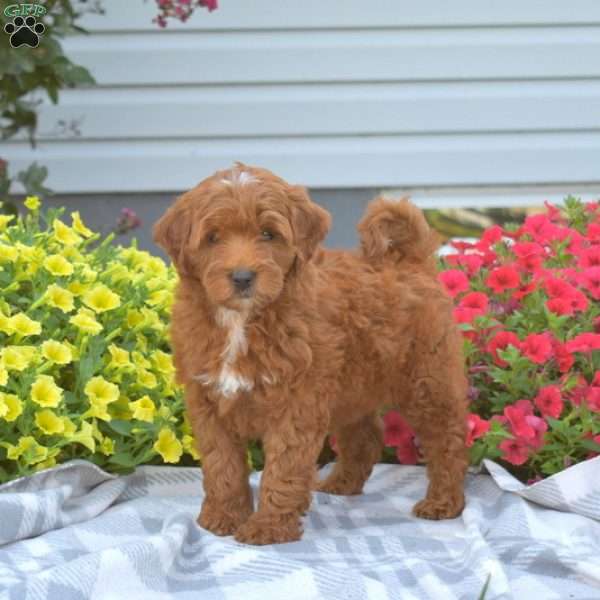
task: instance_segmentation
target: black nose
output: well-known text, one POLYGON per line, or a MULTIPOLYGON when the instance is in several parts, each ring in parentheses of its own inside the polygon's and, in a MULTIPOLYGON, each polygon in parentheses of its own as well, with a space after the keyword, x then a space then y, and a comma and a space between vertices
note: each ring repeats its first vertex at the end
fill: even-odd
POLYGON ((251 286, 256 276, 256 272, 247 270, 237 270, 231 273, 231 279, 233 283, 236 290, 242 292, 248 290, 251 286))

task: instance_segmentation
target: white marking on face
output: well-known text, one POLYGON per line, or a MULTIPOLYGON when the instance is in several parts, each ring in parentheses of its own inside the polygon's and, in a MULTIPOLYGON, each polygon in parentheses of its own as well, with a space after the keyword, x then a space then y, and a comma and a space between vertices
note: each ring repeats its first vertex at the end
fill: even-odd
POLYGON ((253 183, 257 183, 259 180, 250 173, 246 171, 241 170, 235 169, 231 169, 225 178, 221 179, 221 183, 228 186, 237 185, 242 186, 253 183))

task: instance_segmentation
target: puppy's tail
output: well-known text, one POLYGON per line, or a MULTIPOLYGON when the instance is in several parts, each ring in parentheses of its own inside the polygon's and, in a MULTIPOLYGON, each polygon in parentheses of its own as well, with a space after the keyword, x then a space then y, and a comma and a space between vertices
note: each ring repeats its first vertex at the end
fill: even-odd
POLYGON ((423 212, 406 198, 396 201, 389 200, 379 197, 370 203, 363 218, 358 225, 362 255, 368 260, 375 263, 388 259, 394 262, 404 262, 418 264, 433 263, 433 256, 440 244, 439 235, 430 228, 424 217, 423 212))

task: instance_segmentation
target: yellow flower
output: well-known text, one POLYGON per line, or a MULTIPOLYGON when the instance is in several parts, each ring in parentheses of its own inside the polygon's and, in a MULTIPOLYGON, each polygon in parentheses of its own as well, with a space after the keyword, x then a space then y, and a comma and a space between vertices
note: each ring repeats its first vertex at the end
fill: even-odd
POLYGON ((97 376, 90 379, 86 385, 84 391, 89 400, 90 405, 90 409, 86 412, 84 416, 92 416, 106 421, 110 421, 111 417, 107 409, 109 404, 119 399, 119 388, 114 384, 107 381, 101 376, 97 376))
POLYGON ((132 366, 130 361, 129 352, 119 347, 112 343, 108 348, 111 358, 109 365, 110 366, 116 369, 124 368, 132 366))
POLYGON ((7 370, 23 371, 25 369, 32 363, 36 353, 35 347, 29 346, 9 346, 2 349, 1 354, 2 363, 7 370))
POLYGON ((83 302, 95 312, 100 313, 114 309, 121 305, 119 296, 110 290, 107 286, 100 284, 86 292, 83 298, 83 302))
POLYGON ((69 437, 76 433, 76 426, 73 422, 69 417, 63 416, 62 419, 64 436, 69 437))
POLYGON ((96 449, 96 443, 93 434, 93 428, 91 424, 86 421, 82 421, 80 430, 75 433, 70 433, 66 434, 69 440, 73 442, 76 442, 81 444, 93 453, 96 449))
POLYGON ((124 264, 118 263, 111 263, 108 269, 105 270, 103 274, 105 277, 109 278, 111 282, 116 283, 125 280, 131 280, 131 276, 130 272, 124 264))
POLYGON ((72 264, 61 255, 55 254, 46 257, 43 262, 43 267, 53 275, 58 276, 68 276, 72 274, 74 270, 72 264))
POLYGON ((134 418, 142 421, 153 422, 156 410, 154 403, 147 395, 145 395, 137 401, 131 402, 131 406, 133 409, 133 416, 134 418))
POLYGON ((73 281, 68 284, 68 290, 75 296, 81 296, 89 289, 89 285, 79 281, 73 281))
POLYGON ((70 246, 78 244, 82 241, 80 236, 76 234, 73 230, 58 219, 54 219, 52 224, 54 231, 54 238, 62 244, 66 246, 70 246))
POLYGON ((7 316, 0 312, 0 330, 8 335, 12 335, 14 333, 14 329, 11 320, 11 318, 7 316))
POLYGON ((38 322, 33 320, 23 313, 19 313, 11 317, 10 322, 14 332, 21 337, 25 337, 35 335, 39 335, 41 332, 41 324, 38 322))
POLYGON ((157 386, 157 380, 154 374, 144 369, 138 369, 137 374, 137 379, 140 385, 146 388, 151 389, 157 386))
POLYGON ((48 288, 45 295, 45 300, 48 305, 60 309, 62 312, 67 313, 71 312, 74 308, 73 294, 70 291, 55 284, 51 284, 48 288))
POLYGON ((57 407, 62 399, 63 390, 56 384, 52 376, 46 375, 39 375, 31 387, 31 398, 34 402, 43 407, 57 407))
MULTIPOLYGON (((82 263, 85 259, 79 251, 75 246, 65 246, 62 250, 61 255, 75 265, 75 263, 82 263)), ((84 269, 90 268, 85 265, 84 269)))
POLYGON ((195 445, 195 441, 193 437, 189 434, 185 434, 182 438, 183 449, 189 454, 196 460, 200 460, 200 455, 197 450, 195 445))
POLYGON ((141 333, 137 333, 136 336, 136 344, 138 348, 144 352, 148 352, 148 341, 146 337, 141 333))
POLYGON ((47 409, 46 410, 38 411, 35 417, 35 421, 38 428, 48 435, 63 433, 65 428, 64 421, 52 411, 47 409))
POLYGON ((41 204, 41 203, 38 196, 32 195, 34 196, 27 196, 26 200, 24 201, 24 205, 31 211, 36 211, 40 208, 41 204))
POLYGON ((42 345, 42 355, 50 361, 56 364, 69 364, 73 359, 71 349, 65 344, 52 340, 47 340, 42 345))
POLYGON ((157 307, 155 306, 161 307, 170 305, 172 302, 172 293, 168 290, 163 289, 152 292, 145 302, 151 306, 157 307))
POLYGON ((158 440, 154 443, 153 448, 163 459, 166 463, 177 463, 181 458, 183 451, 181 443, 176 437, 172 430, 168 428, 162 428, 159 433, 158 440))
POLYGON ((74 316, 69 319, 69 322, 73 324, 85 333, 96 335, 103 329, 102 325, 96 320, 93 312, 82 308, 74 316))
POLYGON ((86 227, 81 218, 79 211, 71 212, 72 224, 72 228, 83 237, 91 237, 94 233, 86 227))
POLYGON ((3 407, 0 410, 5 421, 9 422, 13 422, 23 413, 23 405, 20 399, 16 395, 0 393, 0 405, 3 407))
POLYGON ((174 372, 174 368, 171 355, 168 354, 159 350, 154 352, 152 358, 153 362, 157 371, 165 375, 170 375, 174 372))
POLYGON ((0 230, 1 230, 5 229, 8 223, 9 223, 15 218, 14 215, 0 215, 0 230))
POLYGON ((143 314, 139 310, 135 309, 130 309, 127 313, 126 320, 127 326, 132 329, 134 329, 140 326, 144 323, 145 318, 143 314))
POLYGON ((106 456, 110 456, 110 455, 114 454, 114 443, 112 439, 108 437, 104 437, 104 438, 100 444, 99 449, 102 454, 106 456))
POLYGON ((149 360, 144 357, 143 354, 136 350, 132 351, 132 356, 134 364, 140 369, 148 369, 152 366, 149 360))
POLYGON ((10 246, 2 244, 0 244, 0 262, 13 262, 17 260, 18 254, 18 250, 14 246, 10 246))
POLYGON ((0 386, 4 386, 7 384, 8 380, 8 372, 2 362, 0 362, 0 386))
MULTIPOLYGON (((53 455, 45 460, 35 465, 34 469, 36 472, 51 468, 57 465, 57 461, 53 455)), ((55 449, 50 452, 56 452, 60 449, 55 449)))
POLYGON ((25 460, 26 464, 30 464, 32 465, 46 460, 48 456, 48 448, 42 446, 31 436, 20 437, 17 447, 7 443, 7 457, 12 460, 17 460, 22 456, 25 460))

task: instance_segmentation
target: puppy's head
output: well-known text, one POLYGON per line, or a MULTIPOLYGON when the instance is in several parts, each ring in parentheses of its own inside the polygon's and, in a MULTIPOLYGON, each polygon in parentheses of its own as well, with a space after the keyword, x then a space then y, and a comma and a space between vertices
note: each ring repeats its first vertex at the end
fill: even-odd
POLYGON ((154 240, 168 252, 182 278, 192 278, 201 282, 211 304, 237 310, 253 307, 259 308, 272 302, 280 295, 290 274, 300 272, 302 264, 310 260, 315 250, 328 231, 331 218, 327 212, 312 202, 303 188, 290 185, 267 170, 250 167, 237 163, 232 169, 218 172, 181 196, 154 226, 154 240))

